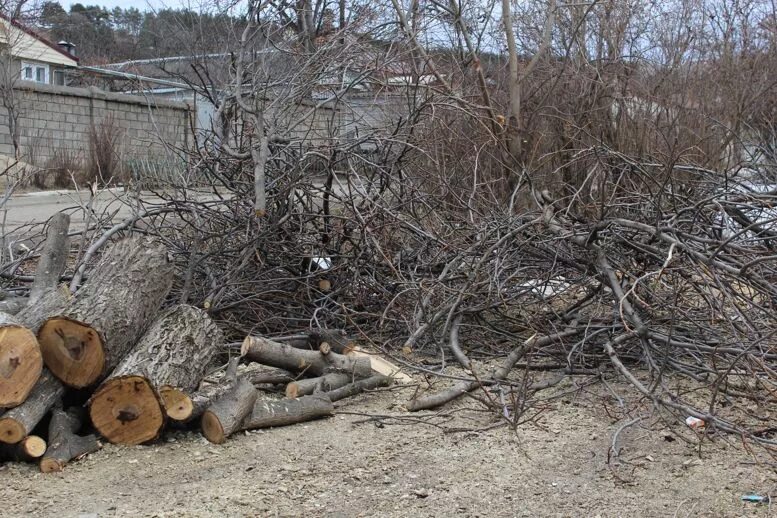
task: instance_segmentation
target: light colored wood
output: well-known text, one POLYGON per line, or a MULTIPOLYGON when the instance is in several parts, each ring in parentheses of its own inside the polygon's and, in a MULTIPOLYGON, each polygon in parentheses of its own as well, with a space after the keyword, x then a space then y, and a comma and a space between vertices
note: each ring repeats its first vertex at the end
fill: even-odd
POLYGON ((165 415, 162 403, 154 389, 145 378, 138 376, 119 376, 107 380, 93 395, 89 404, 89 413, 92 423, 101 435, 111 442, 117 444, 136 445, 151 441, 159 437, 165 423, 165 415))
POLYGON ((66 385, 78 388, 86 387, 95 381, 104 369, 105 361, 103 342, 98 332, 87 324, 63 317, 57 317, 47 320, 38 333, 44 360, 47 366, 66 385))
POLYGON ((286 344, 277 342, 261 337, 247 336, 244 341, 241 348, 241 355, 244 359, 266 365, 304 373, 307 376, 320 376, 332 372, 342 372, 350 374, 357 378, 368 377, 372 374, 369 359, 352 356, 347 356, 331 352, 326 355, 317 350, 313 351, 298 349, 286 344))
POLYGON ((0 443, 0 460, 13 461, 30 461, 38 458, 42 456, 46 449, 46 441, 40 437, 35 435, 29 435, 17 443, 13 444, 0 443))
POLYGON ((28 396, 41 374, 43 362, 39 344, 33 333, 21 324, 16 318, 9 315, 0 313, 0 408, 8 408, 20 405, 28 396))
POLYGON ((216 401, 205 412, 202 417, 202 434, 211 442, 221 445, 234 432, 239 430, 243 421, 251 412, 257 397, 257 391, 251 383, 244 378, 239 378, 234 384, 234 388, 216 401))
POLYGON ((168 417, 176 421, 186 421, 191 417, 194 407, 192 400, 186 393, 179 389, 171 386, 162 386, 158 391, 164 405, 165 411, 168 417))
POLYGON ((396 365, 376 354, 369 353, 358 347, 354 347, 348 354, 349 356, 362 357, 369 357, 372 370, 378 373, 392 378, 397 382, 403 384, 413 383, 414 379, 405 373, 396 365))
POLYGON ((59 403, 64 393, 64 388, 61 382, 52 375, 48 369, 44 369, 40 377, 24 403, 8 411, 0 417, 0 442, 16 443, 22 440, 33 431, 35 427, 54 405, 59 403))

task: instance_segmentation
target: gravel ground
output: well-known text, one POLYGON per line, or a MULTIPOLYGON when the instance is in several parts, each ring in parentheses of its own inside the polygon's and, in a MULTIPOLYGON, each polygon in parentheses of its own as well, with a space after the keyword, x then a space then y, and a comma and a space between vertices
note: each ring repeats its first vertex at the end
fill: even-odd
POLYGON ((170 432, 160 444, 138 447, 105 446, 101 451, 68 466, 63 473, 42 475, 34 465, 11 464, 0 467, 2 516, 454 516, 770 516, 770 506, 740 502, 743 493, 777 494, 776 464, 756 463, 757 455, 719 438, 700 449, 689 432, 679 424, 671 429, 648 419, 623 431, 618 440, 620 459, 611 466, 606 461, 613 433, 626 421, 612 417, 599 395, 588 391, 550 401, 535 421, 523 424, 514 432, 506 426, 482 432, 446 433, 438 426, 480 428, 489 424, 490 416, 474 411, 471 401, 449 406, 423 424, 400 407, 413 394, 414 387, 362 395, 343 403, 334 418, 291 427, 240 434, 221 446, 210 445, 196 432, 170 432), (391 419, 367 418, 375 414, 395 416, 391 419))

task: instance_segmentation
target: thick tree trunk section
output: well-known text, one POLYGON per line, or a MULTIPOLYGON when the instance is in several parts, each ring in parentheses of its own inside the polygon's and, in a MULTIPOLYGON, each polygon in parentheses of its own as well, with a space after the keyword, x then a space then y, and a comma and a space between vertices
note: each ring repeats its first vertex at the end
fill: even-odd
POLYGON ((353 378, 349 374, 343 373, 331 373, 320 377, 299 380, 289 383, 286 388, 286 397, 292 399, 307 395, 311 395, 315 392, 328 392, 346 385, 352 382, 353 378))
POLYGON ((43 364, 40 347, 34 334, 22 324, 18 318, 0 312, 0 408, 7 408, 16 406, 24 402, 41 374, 43 364))
POLYGON ((29 435, 16 444, 0 444, 0 461, 31 461, 42 456, 46 450, 46 441, 40 437, 35 435, 29 435))
POLYGON ((16 315, 17 319, 33 332, 37 333, 45 321, 62 313, 72 299, 72 295, 66 285, 60 285, 43 293, 37 301, 33 304, 29 304, 16 315))
POLYGON ((294 399, 286 399, 278 401, 257 400, 249 417, 246 418, 241 427, 243 429, 254 429, 289 425, 309 421, 317 418, 331 415, 334 410, 334 406, 328 398, 316 395, 312 395, 294 399))
POLYGON ((369 378, 359 380, 336 389, 328 391, 320 395, 328 398, 334 402, 356 395, 365 391, 377 388, 390 386, 394 381, 391 377, 380 375, 376 375, 369 378))
POLYGON ((110 383, 102 384, 94 393, 89 403, 89 413, 92 423, 103 437, 115 444, 137 445, 157 439, 163 430, 166 418, 160 396, 147 380, 141 376, 129 375, 110 378, 110 383))
POLYGON ((318 351, 308 351, 299 349, 263 338, 250 336, 245 339, 241 348, 241 356, 248 360, 283 369, 302 372, 311 376, 320 376, 332 372, 341 372, 350 374, 356 378, 370 377, 372 371, 369 358, 359 358, 341 355, 336 353, 323 354, 318 351))
POLYGON ((257 397, 257 392, 254 386, 246 379, 240 377, 234 385, 233 389, 222 396, 204 412, 201 423, 203 435, 211 442, 221 444, 234 432, 240 430, 240 426, 243 421, 251 412, 257 397))
POLYGON ((48 371, 44 369, 42 374, 24 403, 8 411, 0 417, 0 442, 11 443, 17 443, 31 433, 33 429, 53 406, 60 401, 64 393, 64 388, 61 382, 48 371))
POLYGON ((73 459, 78 459, 87 454, 97 451, 101 447, 95 435, 80 436, 76 434, 82 424, 79 414, 75 412, 67 412, 61 409, 56 409, 52 412, 52 416, 49 428, 49 445, 40 462, 40 470, 45 473, 62 471, 65 465, 73 459))
POLYGON ((64 271, 69 251, 69 244, 68 233, 70 218, 67 214, 61 212, 54 215, 49 222, 46 239, 39 259, 30 293, 30 299, 29 304, 34 304, 43 297, 45 293, 56 288, 60 277, 64 271))
MULTIPOLYGON (((216 352, 222 346, 223 338, 221 332, 204 311, 187 305, 180 305, 166 311, 152 324, 132 350, 119 364, 108 379, 103 383, 103 387, 116 383, 123 383, 121 377, 134 376, 143 378, 159 395, 163 403, 163 411, 174 420, 185 421, 190 417, 193 407, 189 394, 197 388, 216 352)), ((137 401, 129 402, 138 408, 150 406, 158 399, 154 397, 146 403, 137 401)), ((104 396, 109 398, 112 391, 106 389, 104 396)))
POLYGON ((107 251, 94 270, 88 282, 80 288, 61 315, 51 318, 44 323, 38 334, 44 361, 51 371, 68 386, 83 388, 100 381, 119 363, 137 341, 150 319, 158 310, 172 286, 173 269, 167 258, 167 251, 163 244, 148 238, 131 238, 118 242, 107 251))

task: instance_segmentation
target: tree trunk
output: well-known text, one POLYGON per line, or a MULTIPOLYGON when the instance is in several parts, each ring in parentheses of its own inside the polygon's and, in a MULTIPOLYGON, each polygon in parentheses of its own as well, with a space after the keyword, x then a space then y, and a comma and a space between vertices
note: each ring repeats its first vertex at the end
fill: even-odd
POLYGON ((394 381, 391 377, 380 375, 376 375, 369 378, 359 380, 336 389, 328 391, 320 395, 328 398, 333 402, 341 400, 345 398, 350 397, 371 389, 390 386, 394 381))
POLYGON ((241 356, 248 360, 283 369, 302 372, 311 376, 320 376, 332 372, 342 372, 350 374, 356 378, 369 377, 372 373, 370 359, 365 357, 356 358, 335 353, 323 354, 319 351, 307 351, 259 337, 249 337, 245 339, 241 348, 241 356))
POLYGON ((92 423, 104 438, 115 444, 137 445, 157 439, 163 430, 166 418, 160 397, 156 391, 144 377, 134 375, 111 377, 109 383, 102 384, 94 393, 89 403, 89 412, 92 423))
POLYGON ((64 393, 64 388, 61 382, 47 370, 43 370, 42 374, 24 403, 8 411, 0 417, 0 442, 17 443, 31 433, 34 428, 52 407, 60 401, 64 393))
POLYGON ((251 412, 257 397, 257 392, 254 386, 246 379, 240 377, 234 385, 233 389, 222 396, 205 411, 202 417, 202 433, 211 443, 222 444, 234 432, 240 430, 240 426, 243 421, 251 412))
POLYGON ((288 399, 277 401, 257 400, 250 415, 242 424, 241 429, 252 429, 282 426, 304 422, 332 414, 334 410, 332 402, 326 397, 311 395, 292 400, 288 399))
POLYGON ((69 243, 68 232, 70 221, 70 215, 59 212, 53 216, 49 222, 46 239, 36 269, 33 283, 30 292, 29 304, 35 304, 47 292, 56 288, 59 283, 60 277, 64 271, 69 253, 69 243))
POLYGON ((286 397, 292 399, 307 395, 311 395, 315 392, 327 392, 344 386, 352 382, 353 378, 349 374, 343 373, 331 373, 320 377, 299 380, 289 383, 286 388, 286 397))
POLYGON ((46 441, 40 437, 35 435, 30 435, 15 444, 0 444, 0 461, 31 461, 42 456, 46 450, 46 441))
POLYGON ((72 298, 70 291, 66 285, 60 285, 42 294, 34 304, 29 304, 21 310, 15 317, 33 332, 37 333, 44 322, 50 318, 61 314, 70 302, 72 298))
POLYGON ((105 254, 92 273, 88 282, 78 290, 61 315, 48 319, 38 333, 44 360, 49 369, 68 386, 83 388, 100 381, 113 369, 130 350, 142 333, 149 319, 158 310, 171 287, 173 269, 167 258, 167 250, 162 244, 149 238, 131 238, 118 242, 105 254))
POLYGON ((96 396, 91 401, 109 412, 104 416, 94 416, 102 423, 121 414, 121 410, 131 406, 138 408, 153 408, 158 398, 144 391, 124 394, 130 399, 116 398, 120 391, 111 390, 109 386, 115 384, 121 385, 126 382, 125 378, 129 376, 141 379, 157 393, 163 404, 161 411, 174 420, 186 421, 193 411, 192 401, 188 394, 196 390, 208 366, 222 345, 223 338, 221 332, 204 311, 187 305, 180 305, 164 312, 143 335, 130 354, 126 356, 104 383, 100 397, 111 397, 113 402, 99 401, 96 396), (144 395, 149 401, 139 401, 144 395))
POLYGON ((8 408, 16 406, 24 402, 35 384, 40 377, 43 363, 39 344, 33 333, 21 323, 19 319, 10 315, 0 313, 0 408, 8 408))
POLYGON ((49 426, 49 446, 40 462, 40 470, 45 473, 62 471, 65 465, 72 460, 80 458, 89 453, 97 451, 101 447, 95 435, 80 436, 75 434, 83 424, 78 413, 65 411, 61 409, 56 409, 52 412, 52 416, 49 426))

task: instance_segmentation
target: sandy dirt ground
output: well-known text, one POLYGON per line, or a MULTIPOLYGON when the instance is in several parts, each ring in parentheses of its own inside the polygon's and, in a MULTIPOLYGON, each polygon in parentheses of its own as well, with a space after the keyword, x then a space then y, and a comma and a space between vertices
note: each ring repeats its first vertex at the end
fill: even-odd
POLYGON ((631 416, 644 415, 644 421, 623 431, 618 440, 620 455, 617 461, 607 464, 613 434, 628 418, 613 416, 595 386, 577 392, 569 385, 558 387, 560 397, 545 403, 541 415, 513 431, 507 426, 478 432, 446 433, 443 428, 481 428, 494 422, 491 415, 476 411, 472 401, 462 401, 435 413, 409 414, 400 407, 415 391, 414 386, 363 395, 342 402, 333 418, 285 428, 242 433, 221 446, 210 445, 196 432, 170 431, 157 445, 130 447, 107 445, 99 452, 68 466, 63 473, 42 475, 33 464, 10 464, 0 467, 2 516, 381 516, 402 517, 435 516, 769 516, 776 511, 766 505, 741 502, 743 493, 777 494, 777 465, 756 450, 749 452, 732 439, 715 438, 699 447, 691 432, 679 424, 669 426, 633 409, 631 416))

